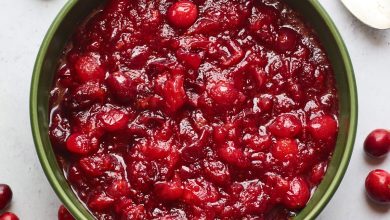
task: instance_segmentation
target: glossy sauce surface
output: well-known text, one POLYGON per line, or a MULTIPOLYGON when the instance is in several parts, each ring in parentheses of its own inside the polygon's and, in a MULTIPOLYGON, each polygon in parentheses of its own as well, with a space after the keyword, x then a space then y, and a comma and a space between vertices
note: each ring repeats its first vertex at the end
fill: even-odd
POLYGON ((338 128, 338 100, 332 68, 314 32, 283 2, 276 0, 197 0, 189 1, 155 0, 111 0, 78 29, 65 49, 51 93, 50 136, 59 161, 69 182, 78 196, 98 219, 286 219, 305 207, 313 189, 321 182, 334 149, 338 128))

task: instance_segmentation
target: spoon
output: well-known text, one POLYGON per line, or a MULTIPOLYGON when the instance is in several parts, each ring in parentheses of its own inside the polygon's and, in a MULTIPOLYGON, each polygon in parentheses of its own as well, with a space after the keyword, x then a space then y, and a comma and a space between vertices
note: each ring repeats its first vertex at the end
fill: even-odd
POLYGON ((354 16, 367 25, 377 29, 390 29, 390 0, 341 0, 346 7, 354 16))

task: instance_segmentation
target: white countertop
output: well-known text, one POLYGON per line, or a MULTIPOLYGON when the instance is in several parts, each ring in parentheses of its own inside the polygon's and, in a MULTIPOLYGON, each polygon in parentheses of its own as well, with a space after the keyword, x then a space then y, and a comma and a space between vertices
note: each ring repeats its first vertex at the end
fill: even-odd
MULTIPOLYGON (((23 220, 57 219, 57 211, 60 203, 45 177, 36 155, 30 129, 28 105, 29 101, 29 91, 31 74, 36 54, 46 31, 55 16, 66 1, 62 0, 0 0, 0 75, 2 79, 0 85, 0 182, 10 184, 14 192, 14 197, 11 210, 18 214, 23 220)), ((318 219, 346 220, 371 219, 390 219, 390 206, 382 207, 371 204, 366 198, 364 192, 364 179, 369 171, 376 168, 382 168, 390 170, 390 158, 379 163, 366 159, 362 150, 362 143, 366 135, 373 129, 381 127, 390 128, 390 35, 390 30, 384 31, 377 31, 364 26, 346 11, 338 0, 320 0, 333 18, 347 45, 354 65, 359 93, 359 124, 355 149, 347 173, 338 190, 318 219)))

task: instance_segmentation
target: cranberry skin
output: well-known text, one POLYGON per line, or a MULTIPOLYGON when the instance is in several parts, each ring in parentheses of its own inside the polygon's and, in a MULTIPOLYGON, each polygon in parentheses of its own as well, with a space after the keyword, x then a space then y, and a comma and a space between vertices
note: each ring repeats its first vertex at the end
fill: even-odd
POLYGON ((99 193, 95 195, 94 195, 89 198, 88 203, 87 203, 89 208, 94 211, 102 211, 112 206, 115 201, 115 200, 106 194, 104 193, 99 193))
POLYGON ((82 56, 77 59, 74 66, 79 78, 82 82, 93 81, 100 81, 104 79, 105 75, 105 70, 102 66, 99 60, 99 58, 91 54, 83 56, 82 56))
POLYGON ((170 7, 168 11, 168 21, 174 26, 180 28, 187 28, 191 26, 196 20, 198 15, 198 11, 197 6, 193 3, 189 1, 184 0, 182 1, 177 2, 170 7))
POLYGON ((127 196, 130 192, 130 187, 129 183, 125 180, 115 180, 107 190, 107 194, 112 197, 115 198, 119 198, 123 196, 127 196))
POLYGON ((240 168, 245 168, 249 166, 249 162, 244 153, 242 150, 234 146, 235 145, 231 143, 233 142, 229 142, 228 144, 224 145, 220 148, 218 150, 218 154, 221 158, 224 161, 229 164, 236 166, 240 168))
POLYGON ((234 88, 233 84, 221 81, 216 84, 212 87, 210 91, 210 95, 212 99, 217 105, 227 107, 227 106, 231 106, 236 103, 238 102, 239 96, 239 91, 234 88))
POLYGON ((104 155, 95 155, 97 156, 86 157, 79 160, 80 166, 81 169, 89 176, 93 177, 97 177, 103 175, 106 171, 110 170, 113 165, 113 160, 110 156, 104 155))
POLYGON ((59 207, 58 214, 58 220, 75 220, 75 219, 65 207, 66 206, 62 205, 59 207))
POLYGON ((166 111, 169 113, 173 113, 177 111, 186 103, 187 99, 187 97, 184 88, 184 77, 180 75, 177 75, 170 79, 165 83, 165 87, 163 90, 163 96, 165 100, 166 104, 166 111))
POLYGON ((7 207, 10 203, 12 199, 13 195, 11 188, 6 184, 0 184, 0 211, 7 207))
POLYGON ((119 110, 113 109, 99 116, 101 117, 99 118, 103 125, 105 129, 111 132, 114 132, 122 129, 126 126, 128 121, 129 121, 129 117, 123 112, 119 110))
POLYGON ((206 162, 205 165, 204 171, 206 176, 210 179, 210 181, 218 185, 224 185, 229 183, 230 181, 230 173, 228 167, 223 163, 219 161, 209 161, 211 162, 206 162))
POLYGON ((317 185, 321 182, 326 172, 327 166, 327 162, 322 162, 317 164, 312 168, 312 169, 309 175, 309 179, 312 184, 317 185))
POLYGON ((295 49, 297 45, 298 41, 298 34, 293 30, 289 28, 283 27, 278 31, 278 36, 276 41, 275 46, 277 50, 282 52, 291 51, 295 49))
POLYGON ((365 186, 367 194, 372 200, 378 203, 389 204, 390 202, 390 175, 387 171, 378 169, 370 172, 367 177, 365 181, 365 186))
MULTIPOLYGON (((129 75, 129 74, 118 71, 113 73, 109 75, 106 81, 107 85, 109 89, 114 95, 118 101, 126 103, 134 100, 136 96, 138 82, 129 75)), ((134 75, 138 75, 135 72, 134 75)))
POLYGON ((337 133, 338 129, 338 124, 334 117, 327 115, 323 116, 321 116, 314 119, 310 121, 309 126, 309 130, 313 137, 318 140, 328 140, 334 138, 337 133))
POLYGON ((163 181, 165 182, 157 182, 154 187, 154 190, 158 197, 166 201, 172 201, 177 200, 182 197, 183 193, 183 188, 182 184, 180 180, 177 178, 170 182, 163 181))
POLYGON ((68 107, 72 109, 79 110, 85 109, 91 106, 92 104, 97 103, 103 103, 106 97, 106 88, 99 83, 93 82, 88 82, 86 83, 81 85, 76 88, 73 92, 70 98, 68 105, 68 107))
POLYGON ((78 133, 73 133, 68 139, 66 143, 67 148, 70 152, 81 155, 86 155, 90 153, 94 148, 92 145, 91 140, 87 135, 78 133))
POLYGON ((276 141, 271 150, 273 156, 277 159, 282 161, 287 160, 291 158, 294 158, 299 152, 298 145, 296 141, 292 139, 287 138, 285 139, 281 139, 276 141))
POLYGON ((199 179, 195 180, 194 179, 190 179, 184 184, 184 188, 183 199, 185 203, 198 205, 203 204, 215 202, 219 199, 219 194, 217 190, 212 184, 208 182, 203 179, 199 179))
POLYGON ((275 120, 269 127, 269 129, 274 136, 285 138, 292 138, 300 134, 302 130, 302 124, 300 120, 296 116, 289 114, 285 114, 278 116, 275 120))
POLYGON ((19 219, 14 213, 10 212, 5 212, 7 213, 2 213, 4 214, 0 215, 0 220, 19 220, 19 219))
POLYGON ((370 156, 375 157, 382 157, 386 155, 389 151, 390 149, 390 132, 384 129, 376 129, 369 134, 365 140, 364 145, 364 149, 366 153, 370 156))
POLYGON ((310 192, 309 187, 305 180, 299 177, 296 177, 291 181, 289 185, 289 189, 286 194, 283 200, 283 202, 284 206, 291 210, 298 210, 304 208, 306 204, 310 198, 310 192))

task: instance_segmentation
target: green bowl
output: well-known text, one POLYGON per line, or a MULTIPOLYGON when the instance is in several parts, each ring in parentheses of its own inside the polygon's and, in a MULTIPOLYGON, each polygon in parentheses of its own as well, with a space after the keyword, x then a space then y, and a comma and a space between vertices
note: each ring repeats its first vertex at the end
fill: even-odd
MULTIPOLYGON (((60 199, 76 219, 85 220, 94 218, 76 196, 67 182, 58 164, 49 139, 48 133, 49 117, 48 106, 49 94, 58 63, 59 58, 61 57, 64 46, 78 25, 95 9, 101 4, 102 0, 69 0, 54 21, 43 42, 37 58, 32 78, 30 97, 30 114, 32 131, 37 152, 44 171, 50 183, 60 199)), ((334 69, 340 101, 339 103, 340 113, 339 119, 340 123, 340 129, 336 148, 325 177, 306 207, 299 214, 295 219, 314 219, 321 211, 329 201, 341 182, 348 165, 353 148, 355 138, 357 122, 357 93, 352 65, 346 48, 340 35, 330 17, 316 0, 305 0, 301 1, 288 1, 291 6, 301 13, 318 34, 327 52, 334 69)))

